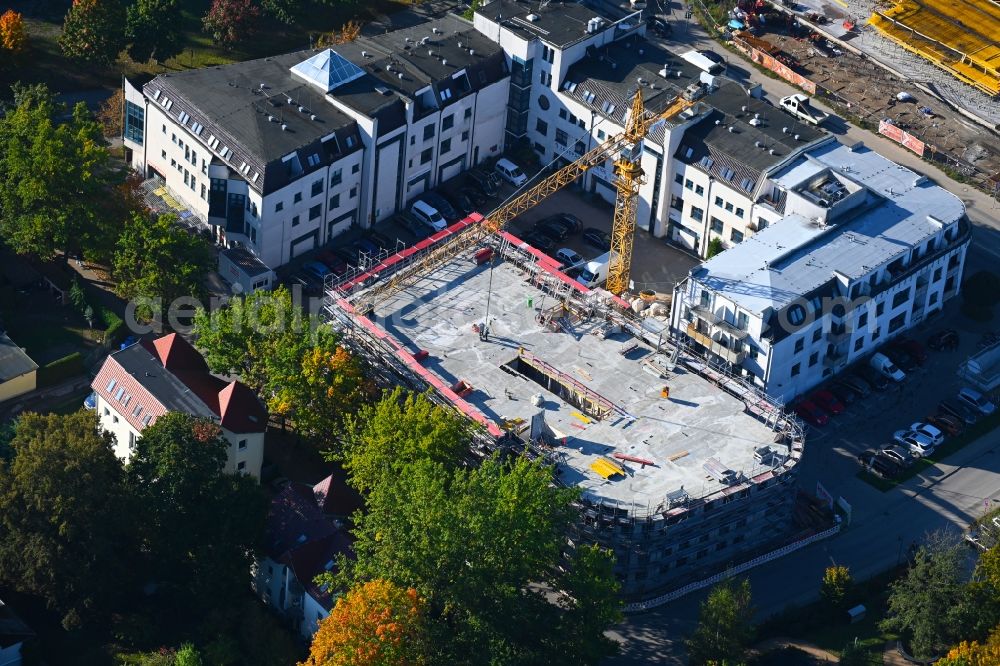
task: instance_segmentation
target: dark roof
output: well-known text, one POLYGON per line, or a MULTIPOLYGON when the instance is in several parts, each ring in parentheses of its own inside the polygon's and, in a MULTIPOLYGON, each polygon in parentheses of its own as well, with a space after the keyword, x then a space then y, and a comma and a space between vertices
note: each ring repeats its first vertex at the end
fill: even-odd
POLYGON ((624 126, 624 118, 641 79, 645 107, 654 113, 662 110, 690 85, 699 81, 701 70, 683 60, 678 56, 650 42, 637 34, 607 46, 598 48, 588 47, 587 55, 572 65, 561 85, 562 92, 594 110, 597 114, 611 119, 624 126))
POLYGON ((587 31, 588 21, 594 18, 601 18, 605 20, 605 28, 610 20, 601 13, 580 3, 557 1, 542 3, 537 1, 493 0, 487 4, 480 5, 475 11, 493 21, 499 21, 503 27, 510 30, 525 39, 539 39, 562 48, 591 36, 587 31), (538 17, 533 21, 528 19, 529 14, 538 17))
POLYGON ((4 649, 35 636, 35 634, 29 626, 22 621, 10 607, 0 600, 0 649, 4 649))
POLYGON ((716 109, 704 119, 686 131, 675 154, 684 163, 693 165, 723 180, 728 180, 732 186, 749 194, 753 192, 762 173, 786 160, 790 154, 800 151, 811 143, 828 135, 822 130, 800 122, 764 101, 748 96, 738 84, 726 83, 705 99, 716 109), (742 187, 749 180, 750 187, 742 187))
POLYGON ((221 251, 219 254, 224 256, 230 261, 241 269, 247 276, 251 278, 266 274, 271 272, 270 268, 247 250, 240 247, 232 247, 221 251))
POLYGON ((142 88, 150 104, 160 104, 165 98, 171 101, 170 109, 159 108, 179 121, 181 111, 191 116, 185 124, 190 130, 197 122, 205 127, 196 136, 206 147, 213 136, 221 141, 213 151, 217 163, 227 163, 234 171, 241 172, 243 162, 251 166, 245 176, 252 188, 267 193, 284 186, 292 179, 281 158, 295 151, 301 152, 300 161, 304 174, 317 169, 361 148, 360 135, 355 121, 328 102, 319 91, 290 73, 290 68, 318 52, 303 51, 261 59, 160 75, 142 88), (315 152, 321 156, 322 163, 309 167, 306 157, 315 152), (320 142, 331 133, 336 133, 337 141, 320 142), (224 146, 233 153, 224 158, 219 155, 224 146), (251 179, 255 172, 261 174, 257 182, 251 179), (349 136, 353 146, 347 147, 349 136))
POLYGON ((337 467, 335 473, 328 476, 313 486, 313 493, 318 506, 325 514, 348 517, 356 510, 361 508, 363 503, 360 494, 346 482, 346 475, 341 467, 337 467))
POLYGON ((27 354, 24 350, 12 341, 6 334, 0 333, 0 382, 6 382, 36 370, 39 366, 27 354))
MULTIPOLYGON (((112 391, 107 388, 111 378, 117 379, 117 387, 125 387, 122 379, 132 378, 126 390, 136 399, 136 404, 146 404, 146 413, 155 413, 149 408, 158 403, 166 410, 185 413, 214 420, 229 431, 236 433, 250 433, 263 432, 267 424, 267 411, 250 389, 238 381, 226 381, 211 374, 203 358, 185 339, 174 332, 152 341, 146 340, 110 355, 91 386, 112 404, 117 404, 112 391), (147 395, 139 395, 140 390, 147 395)), ((124 406, 123 416, 140 431, 145 427, 140 415, 133 421, 132 404, 124 406)))

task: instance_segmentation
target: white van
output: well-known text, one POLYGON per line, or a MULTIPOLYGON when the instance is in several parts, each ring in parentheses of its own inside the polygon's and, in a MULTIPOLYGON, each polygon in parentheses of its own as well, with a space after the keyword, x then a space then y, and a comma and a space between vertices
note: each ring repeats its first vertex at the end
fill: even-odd
POLYGON ((603 254, 591 261, 587 262, 576 279, 587 288, 594 288, 600 286, 605 282, 607 278, 612 257, 611 251, 603 254))
POLYGON ((710 51, 706 52, 697 50, 690 50, 680 55, 681 58, 687 62, 694 65, 703 71, 713 76, 722 76, 726 71, 725 61, 715 53, 710 51))
POLYGON ((504 158, 500 158, 495 165, 496 172, 504 179, 515 186, 518 187, 527 181, 527 177, 517 165, 504 158))
POLYGON ((419 199, 411 203, 410 207, 410 211, 416 218, 436 231, 444 230, 447 226, 447 223, 443 216, 433 207, 428 204, 424 201, 419 199))
POLYGON ((896 382, 902 382, 906 375, 900 369, 896 367, 888 357, 880 353, 875 353, 870 360, 870 365, 880 373, 896 382))

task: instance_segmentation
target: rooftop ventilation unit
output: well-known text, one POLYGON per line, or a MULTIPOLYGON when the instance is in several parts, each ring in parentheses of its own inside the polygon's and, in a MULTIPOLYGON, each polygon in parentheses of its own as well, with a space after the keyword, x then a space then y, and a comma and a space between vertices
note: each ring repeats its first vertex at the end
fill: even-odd
POLYGON ((644 49, 639 49, 638 53, 639 53, 640 57, 642 55, 644 55, 644 49))
POLYGON ((669 72, 665 66, 664 68, 663 68, 656 73, 663 78, 667 78, 669 74, 669 72))
POLYGON ((404 43, 409 43, 413 42, 413 40, 412 38, 407 36, 404 41, 406 42, 404 43))
POLYGON ((306 108, 303 106, 299 106, 298 109, 300 113, 304 113, 306 112, 306 108))
POLYGON ((276 118, 272 115, 268 115, 268 117, 267 117, 269 122, 276 122, 276 118))
POLYGON ((436 27, 432 27, 432 33, 435 34, 439 34, 442 32, 439 28, 435 26, 436 27))
POLYGON ((731 126, 730 125, 727 129, 729 133, 734 133, 736 132, 735 127, 731 126))
POLYGON ((763 125, 763 121, 758 118, 754 118, 749 120, 749 123, 751 126, 758 127, 763 125))
POLYGON ((261 82, 260 84, 259 82, 259 89, 261 90, 265 90, 267 87, 265 83, 261 82))
POLYGON ((361 56, 364 58, 366 58, 368 57, 368 53, 366 50, 362 50, 361 52, 361 56))
POLYGON ((463 48, 463 43, 462 41, 458 41, 457 43, 457 47, 459 48, 463 48))
POLYGON ((538 21, 540 17, 537 14, 531 13, 526 16, 526 17, 528 21, 533 22, 533 23, 538 21))
POLYGON ((433 57, 434 55, 434 51, 431 49, 430 48, 427 52, 427 54, 428 56, 433 57))
POLYGON ((760 119, 760 113, 754 113, 754 118, 756 119, 760 119))
POLYGON ((801 135, 799 134, 795 134, 794 137, 795 140, 797 141, 801 140, 801 135))
POLYGON ((421 45, 425 45, 430 41, 430 37, 428 36, 424 36, 426 37, 421 38, 420 43, 421 45))
POLYGON ((442 58, 441 62, 442 66, 447 66, 447 59, 442 58))
POLYGON ((755 141, 754 145, 758 148, 763 148, 763 144, 759 141, 755 141))
POLYGON ((287 131, 288 129, 288 128, 287 124, 282 123, 281 126, 282 131, 287 131))
POLYGON ((637 84, 640 86, 646 85, 646 81, 642 77, 638 77, 637 80, 637 84))
POLYGON ((293 105, 294 103, 294 99, 290 97, 286 97, 286 103, 289 105, 293 105))
POLYGON ((315 114, 311 114, 310 117, 310 118, 312 121, 316 121, 317 120, 317 116, 315 114))
POLYGON ((676 78, 681 78, 682 74, 682 72, 681 70, 677 70, 675 73, 676 78))
POLYGON ((773 156, 777 154, 777 153, 773 148, 768 150, 769 154, 773 156))
POLYGON ((469 50, 469 54, 470 56, 474 56, 475 54, 475 50, 471 48, 469 50))
POLYGON ((789 129, 787 126, 782 128, 782 133, 784 134, 788 134, 790 130, 789 129))
POLYGON ((390 94, 390 89, 384 86, 376 86, 375 88, 376 92, 377 92, 382 95, 387 96, 390 94))
POLYGON ((398 79, 403 80, 404 76, 405 75, 401 72, 400 71, 397 75, 398 79))
POLYGON ((714 124, 717 126, 722 124, 720 119, 716 119, 714 124))
POLYGON ((745 113, 748 111, 748 106, 744 105, 741 106, 741 110, 744 114, 745 113))

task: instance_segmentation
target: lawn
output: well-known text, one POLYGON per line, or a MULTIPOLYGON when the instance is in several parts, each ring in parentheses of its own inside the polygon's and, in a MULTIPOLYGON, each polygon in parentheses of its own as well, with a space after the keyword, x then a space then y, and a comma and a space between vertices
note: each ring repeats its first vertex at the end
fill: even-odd
POLYGON ((41 366, 75 352, 85 355, 99 344, 104 332, 98 328, 90 329, 83 318, 69 305, 64 306, 57 304, 53 297, 41 291, 33 291, 23 295, 18 295, 12 307, 0 312, 8 335, 18 344, 26 349, 29 356, 41 366))
POLYGON ((0 67, 0 98, 9 97, 8 88, 15 81, 44 82, 52 89, 61 93, 101 90, 110 92, 121 84, 121 76, 148 75, 198 68, 263 57, 308 48, 320 34, 338 31, 348 20, 356 20, 363 24, 378 16, 400 10, 407 5, 395 0, 346 0, 317 3, 304 19, 289 27, 268 17, 262 18, 262 27, 258 34, 243 45, 231 51, 216 46, 202 30, 201 21, 210 4, 211 0, 180 0, 183 23, 181 54, 162 62, 136 63, 123 54, 113 66, 104 68, 68 60, 62 56, 58 42, 65 10, 64 5, 54 0, 47 2, 18 1, 3 3, 24 14, 29 36, 29 50, 14 67, 0 67))

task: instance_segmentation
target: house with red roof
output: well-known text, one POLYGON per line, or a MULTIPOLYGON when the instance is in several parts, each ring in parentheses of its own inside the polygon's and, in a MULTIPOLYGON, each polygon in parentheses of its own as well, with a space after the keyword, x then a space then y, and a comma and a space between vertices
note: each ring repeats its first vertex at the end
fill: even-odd
POLYGON ((268 418, 267 411, 255 393, 239 381, 223 379, 212 374, 202 356, 180 335, 172 333, 153 340, 143 340, 108 356, 92 384, 96 397, 96 408, 101 426, 116 437, 115 453, 127 462, 142 431, 167 412, 182 412, 208 419, 219 425, 226 440, 230 443, 225 469, 227 473, 249 474, 259 478, 263 459, 264 439, 268 418))
POLYGON ((331 501, 336 498, 345 498, 356 508, 353 497, 335 490, 331 493, 332 476, 314 485, 290 483, 272 501, 267 521, 264 552, 252 569, 252 588, 263 601, 289 620, 304 638, 310 639, 317 629, 320 621, 329 615, 335 601, 335 594, 324 586, 316 585, 315 578, 325 572, 335 573, 338 555, 353 556, 351 536, 337 517, 350 513, 349 506, 331 501))

